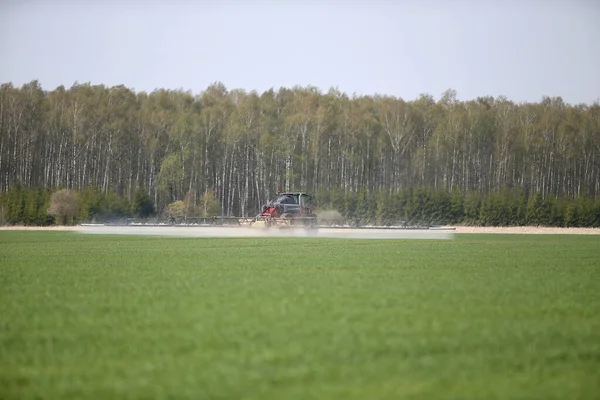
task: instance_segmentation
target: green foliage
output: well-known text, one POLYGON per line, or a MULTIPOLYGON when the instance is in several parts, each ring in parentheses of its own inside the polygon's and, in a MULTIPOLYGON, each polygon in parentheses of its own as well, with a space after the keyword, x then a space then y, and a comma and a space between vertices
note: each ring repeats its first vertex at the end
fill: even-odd
POLYGON ((498 194, 493 194, 484 199, 480 211, 480 215, 479 219, 481 224, 484 226, 507 226, 506 221, 507 211, 504 204, 503 204, 502 200, 498 194))
POLYGON ((600 239, 597 235, 459 235, 453 240, 219 239, 205 239, 108 235, 76 235, 66 232, 0 232, 2 271, 0 338, 0 396, 4 399, 198 399, 292 400, 307 399, 495 399, 592 400, 598 398, 598 328, 600 324, 599 279, 600 265, 596 262, 600 239))
POLYGON ((345 213, 350 211, 352 208, 351 201, 351 197, 346 195, 346 194, 343 190, 329 189, 329 200, 328 204, 326 208, 330 210, 334 209, 339 210, 342 215, 346 215, 345 213))
POLYGON ((481 196, 477 191, 471 190, 465 195, 464 204, 464 223, 467 225, 477 225, 480 217, 481 203, 481 196))
POLYGON ((503 189, 501 192, 488 195, 483 200, 481 204, 479 221, 482 226, 518 226, 525 225, 526 221, 526 197, 522 190, 513 190, 503 189))
POLYGON ((98 214, 99 220, 113 220, 127 217, 131 217, 131 206, 126 197, 120 197, 113 191, 106 193, 101 196, 100 207, 98 214))
MULTIPOLYGON (((502 192, 502 196, 507 207, 508 213, 507 225, 512 226, 522 226, 526 224, 527 196, 523 190, 518 188, 512 190, 504 189, 502 192)), ((560 226, 562 221, 556 221, 556 226, 560 226)))
POLYGON ((438 212, 436 203, 435 202, 435 191, 423 188, 420 188, 413 191, 409 191, 410 196, 405 203, 405 213, 407 216, 407 221, 412 224, 427 225, 432 223, 436 223, 436 221, 440 216, 438 212))
POLYGON ((551 205, 547 199, 543 199, 542 195, 538 192, 536 193, 529 199, 526 212, 526 221, 528 225, 537 226, 542 225, 548 225, 551 219, 550 216, 551 205))
POLYGON ((454 213, 452 201, 450 193, 445 190, 434 190, 431 196, 431 200, 433 204, 431 212, 431 220, 434 225, 442 225, 450 223, 453 219, 453 213, 454 213))
MULTIPOLYGON (((498 193, 482 196, 473 190, 465 194, 459 192, 421 188, 413 190, 404 190, 392 195, 381 191, 367 195, 366 188, 355 194, 332 190, 320 193, 316 199, 318 212, 338 213, 342 217, 359 219, 363 222, 383 225, 400 224, 403 220, 411 224, 506 226, 541 225, 546 226, 600 227, 600 202, 585 198, 572 199, 565 197, 557 199, 543 199, 539 193, 528 197, 522 189, 504 189, 498 193)), ((146 191, 141 188, 136 192, 131 205, 125 197, 120 197, 114 192, 103 193, 100 189, 91 187, 77 193, 79 210, 73 219, 73 223, 90 221, 104 222, 129 217, 147 218, 154 215, 153 203, 146 191)), ((53 218, 47 213, 50 203, 51 190, 45 189, 31 190, 18 187, 0 196, 0 224, 47 225, 54 223, 53 218)), ((169 216, 204 217, 221 215, 221 206, 215 191, 209 190, 195 202, 190 191, 184 199, 173 202, 165 208, 164 213, 169 216)))
POLYGON ((577 198, 577 216, 578 226, 585 227, 589 227, 596 226, 597 220, 597 216, 595 206, 593 200, 588 198, 577 198))
POLYGON ((549 208, 549 216, 546 225, 551 226, 562 226, 564 223, 566 211, 567 203, 562 199, 548 198, 549 208))
POLYGON ((24 215, 25 197, 28 189, 22 188, 19 184, 8 192, 8 217, 9 223, 14 224, 18 224, 26 222, 25 221, 24 215))
POLYGON ((454 224, 464 221, 465 217, 464 203, 464 199, 462 195, 458 190, 454 190, 451 194, 451 205, 450 214, 448 217, 449 223, 454 224))
POLYGON ((221 207, 219 202, 217 198, 216 192, 213 190, 207 190, 207 192, 201 197, 200 201, 201 215, 204 217, 213 216, 217 216, 221 214, 221 207))
POLYGON ((384 225, 385 221, 387 221, 388 213, 387 205, 386 201, 386 197, 384 193, 380 191, 376 195, 376 222, 378 226, 384 225))
POLYGON ((375 222, 380 225, 398 224, 403 221, 416 225, 421 224, 445 225, 452 224, 491 226, 523 226, 527 224, 549 226, 596 227, 600 226, 600 202, 595 202, 589 199, 542 199, 540 194, 529 196, 521 189, 504 189, 498 193, 482 196, 478 192, 470 191, 464 194, 456 190, 452 192, 423 188, 412 190, 403 190, 392 196, 379 192, 367 196, 366 191, 361 190, 355 195, 347 193, 340 198, 333 193, 320 198, 331 199, 336 196, 336 200, 329 200, 327 210, 335 210, 345 217, 362 219, 366 222, 375 222))
POLYGON ((594 202, 592 216, 591 215, 592 220, 592 224, 590 224, 594 227, 599 227, 600 225, 600 199, 598 199, 594 202))
POLYGON ((132 216, 131 215, 131 206, 126 198, 120 197, 114 192, 105 193, 98 188, 94 187, 88 187, 80 192, 79 196, 81 205, 81 210, 79 216, 80 221, 85 221, 104 222, 132 216))
POLYGON ((158 187, 161 192, 165 194, 170 201, 183 197, 181 186, 184 177, 183 172, 183 167, 181 161, 181 156, 177 152, 169 155, 162 161, 159 174, 158 175, 158 187))
POLYGON ((49 225, 53 223, 53 217, 48 214, 47 211, 50 205, 50 200, 51 190, 39 188, 37 189, 28 189, 18 185, 7 192, 0 195, 0 225, 20 225, 43 226, 49 225))
POLYGON ((369 201, 366 189, 363 185, 356 196, 356 206, 355 217, 360 219, 364 221, 368 221, 370 216, 369 209, 369 201))
POLYGON ((319 188, 315 194, 314 192, 314 196, 313 200, 316 206, 316 208, 325 210, 326 209, 332 209, 331 197, 331 193, 334 191, 327 190, 324 188, 319 188))
POLYGON ((9 220, 8 219, 8 208, 4 199, 4 196, 0 194, 0 226, 4 226, 8 224, 9 220))
POLYGON ((115 220, 132 216, 132 206, 126 198, 118 196, 115 192, 110 191, 106 193, 95 187, 88 187, 79 193, 81 208, 79 216, 79 221, 86 221, 103 222, 115 220))
POLYGON ((574 227, 578 226, 579 222, 577 203, 572 202, 567 205, 565 212, 564 223, 565 228, 566 227, 574 227))
POLYGON ((143 188, 138 188, 136 191, 132 207, 133 207, 133 214, 138 217, 143 218, 147 218, 155 213, 154 204, 147 191, 143 188))
POLYGON ((343 206, 341 212, 343 216, 347 218, 356 217, 356 199, 354 195, 353 197, 353 194, 349 192, 344 192, 343 197, 343 206))

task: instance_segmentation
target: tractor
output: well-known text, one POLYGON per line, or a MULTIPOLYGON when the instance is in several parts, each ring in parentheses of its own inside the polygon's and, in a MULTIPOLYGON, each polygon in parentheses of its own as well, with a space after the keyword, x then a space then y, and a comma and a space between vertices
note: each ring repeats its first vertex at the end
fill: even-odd
POLYGON ((286 228, 303 228, 317 231, 318 227, 318 222, 317 217, 314 213, 312 205, 312 197, 306 193, 300 192, 291 192, 287 193, 279 193, 264 206, 261 213, 254 218, 252 225, 263 225, 267 228, 273 227, 286 228))

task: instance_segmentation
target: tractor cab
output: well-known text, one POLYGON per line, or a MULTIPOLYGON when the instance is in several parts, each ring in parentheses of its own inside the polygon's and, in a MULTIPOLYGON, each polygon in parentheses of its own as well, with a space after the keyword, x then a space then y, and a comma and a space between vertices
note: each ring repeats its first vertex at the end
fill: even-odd
POLYGON ((281 194, 279 195, 274 199, 272 201, 273 204, 295 204, 299 205, 299 195, 297 194, 291 194, 285 193, 287 194, 281 194))
POLYGON ((296 192, 292 193, 278 193, 276 197, 267 203, 263 210, 263 215, 280 216, 286 214, 295 216, 300 215, 308 215, 312 214, 312 209, 310 205, 312 198, 308 194, 300 192, 296 192))

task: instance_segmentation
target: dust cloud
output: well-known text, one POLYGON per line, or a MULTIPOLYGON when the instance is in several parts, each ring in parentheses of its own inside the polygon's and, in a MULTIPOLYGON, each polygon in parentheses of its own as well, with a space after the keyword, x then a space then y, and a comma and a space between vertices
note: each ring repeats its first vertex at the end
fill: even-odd
POLYGON ((121 226, 89 225, 80 225, 75 231, 83 234, 124 235, 140 235, 188 237, 223 238, 271 237, 320 238, 363 239, 452 239, 455 233, 451 230, 419 229, 357 229, 335 228, 304 229, 300 228, 290 229, 255 227, 211 227, 189 226, 121 226))

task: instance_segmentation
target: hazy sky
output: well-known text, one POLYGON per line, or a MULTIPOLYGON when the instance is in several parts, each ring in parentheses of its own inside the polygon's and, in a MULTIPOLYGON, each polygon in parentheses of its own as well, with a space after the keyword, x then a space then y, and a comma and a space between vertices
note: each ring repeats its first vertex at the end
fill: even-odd
POLYGON ((0 0, 0 83, 11 82, 17 87, 36 78, 48 90, 64 85, 69 88, 75 81, 109 85, 123 84, 137 91, 151 91, 157 88, 184 89, 199 93, 216 80, 223 82, 228 89, 238 88, 262 92, 270 88, 314 85, 325 91, 334 86, 349 94, 386 94, 413 100, 421 93, 432 94, 437 100, 447 88, 455 88, 461 101, 487 95, 504 95, 515 101, 540 101, 543 95, 560 96, 568 103, 590 103, 600 100, 600 0, 469 0, 326 0, 230 1, 54 0, 0 0))

